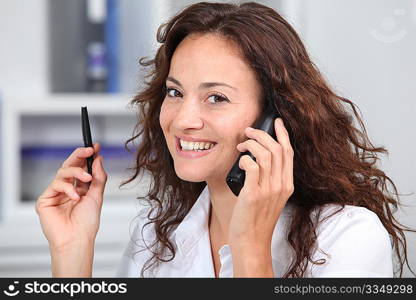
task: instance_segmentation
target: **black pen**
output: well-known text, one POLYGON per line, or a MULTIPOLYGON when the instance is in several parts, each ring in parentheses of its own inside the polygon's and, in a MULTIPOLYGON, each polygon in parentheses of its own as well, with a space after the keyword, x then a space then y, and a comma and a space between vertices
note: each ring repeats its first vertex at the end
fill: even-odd
MULTIPOLYGON (((87 107, 86 106, 82 107, 81 106, 82 120, 82 130, 84 145, 84 147, 93 147, 92 139, 91 134, 89 120, 87 107)), ((93 154, 92 156, 87 158, 87 166, 88 172, 91 176, 92 174, 93 154)))

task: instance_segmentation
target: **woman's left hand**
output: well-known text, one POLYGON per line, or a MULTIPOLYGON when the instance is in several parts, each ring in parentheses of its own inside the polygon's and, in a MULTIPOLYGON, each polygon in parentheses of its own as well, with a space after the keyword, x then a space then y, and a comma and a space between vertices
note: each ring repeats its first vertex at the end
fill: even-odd
POLYGON ((247 127, 245 131, 249 139, 237 145, 237 149, 242 152, 249 151, 255 156, 256 162, 249 155, 243 155, 239 162, 240 168, 245 170, 246 176, 244 185, 241 190, 230 221, 228 241, 233 251, 243 251, 248 255, 253 254, 270 253, 272 236, 276 224, 281 212, 287 201, 294 191, 293 174, 293 162, 294 152, 290 143, 289 136, 281 118, 277 118, 274 123, 277 141, 264 131, 247 127))

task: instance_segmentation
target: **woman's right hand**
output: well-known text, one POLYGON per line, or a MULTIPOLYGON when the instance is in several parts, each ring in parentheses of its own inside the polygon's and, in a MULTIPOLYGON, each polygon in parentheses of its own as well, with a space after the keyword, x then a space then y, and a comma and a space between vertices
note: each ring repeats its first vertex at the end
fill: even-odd
POLYGON ((94 143, 94 149, 91 147, 85 148, 81 147, 76 149, 65 161, 58 170, 55 178, 44 191, 38 199, 36 205, 36 211, 39 216, 42 229, 44 234, 48 240, 51 251, 55 253, 62 253, 74 250, 81 245, 88 243, 93 245, 99 228, 101 211, 105 186, 107 179, 107 175, 103 167, 103 157, 98 155, 100 147, 99 143, 94 143), (92 177, 85 171, 86 167, 86 158, 94 155, 94 159, 92 167, 92 177))

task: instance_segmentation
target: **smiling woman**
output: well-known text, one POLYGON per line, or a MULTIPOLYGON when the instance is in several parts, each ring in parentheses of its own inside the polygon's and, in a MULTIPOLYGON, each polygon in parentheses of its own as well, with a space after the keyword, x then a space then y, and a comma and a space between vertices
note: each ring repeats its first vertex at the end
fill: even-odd
POLYGON ((167 277, 392 277, 395 271, 402 271, 407 258, 404 230, 410 230, 396 221, 392 212, 399 204, 396 187, 389 177, 375 165, 378 153, 386 153, 386 149, 373 146, 366 134, 365 128, 353 102, 337 95, 332 91, 312 62, 296 32, 275 10, 257 3, 227 4, 202 2, 188 7, 158 29, 157 39, 161 44, 154 59, 140 61, 143 66, 151 66, 146 87, 131 102, 141 111, 134 135, 126 145, 140 138, 134 175, 124 183, 132 181, 143 171, 149 171, 153 177, 153 186, 144 198, 151 204, 138 215, 132 240, 127 247, 118 271, 119 276, 144 276, 147 269, 152 271, 148 276, 167 277), (251 151, 255 160, 244 154, 238 164, 246 173, 244 186, 237 198, 229 189, 225 179, 240 152, 251 151), (276 141, 264 131, 250 128, 272 103, 283 116, 275 120, 276 141), (398 270, 393 269, 393 249, 399 259, 398 270), (387 182, 392 184, 395 193, 387 192, 387 182), (355 116, 362 129, 353 126, 355 116), (349 105, 353 113, 349 112, 344 105, 349 105))
MULTIPOLYGON (((334 93, 311 61, 299 37, 290 25, 274 10, 257 3, 229 4, 201 2, 188 7, 158 29, 157 39, 161 44, 153 60, 140 59, 141 66, 150 66, 147 86, 132 99, 132 104, 137 106, 139 118, 132 137, 125 145, 138 141, 134 175, 123 184, 133 181, 143 172, 150 172, 153 180, 147 195, 139 197, 148 203, 138 215, 132 238, 126 249, 117 272, 117 276, 203 277, 392 277, 396 271, 402 275, 404 263, 408 263, 405 230, 414 231, 401 225, 392 214, 399 204, 396 187, 389 177, 376 166, 378 154, 388 152, 384 148, 372 146, 354 103, 334 93), (227 174, 236 162, 245 174, 244 186, 236 196, 226 183, 227 174), (271 131, 250 128, 276 108, 281 117, 273 119, 271 131), (393 249, 399 260, 395 271, 393 263, 393 249), (388 182, 392 185, 394 193, 387 190, 388 182), (362 128, 353 127, 355 120, 362 128), (241 155, 247 151, 254 156, 241 155)), ((78 149, 64 162, 55 179, 38 200, 37 207, 43 230, 50 243, 53 274, 57 276, 90 276, 106 178, 101 155, 94 160, 92 177, 82 171, 85 158, 98 153, 100 148, 97 143, 94 148, 78 149)))

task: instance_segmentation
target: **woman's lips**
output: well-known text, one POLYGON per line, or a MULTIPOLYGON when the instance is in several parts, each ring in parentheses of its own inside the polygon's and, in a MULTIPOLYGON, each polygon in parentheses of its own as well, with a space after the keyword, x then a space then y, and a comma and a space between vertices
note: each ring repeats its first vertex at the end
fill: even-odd
POLYGON ((206 155, 210 153, 215 148, 217 144, 215 143, 213 147, 209 149, 201 151, 191 150, 189 150, 185 151, 181 149, 179 138, 175 137, 176 141, 176 151, 178 155, 179 156, 185 158, 198 158, 206 155))

